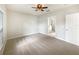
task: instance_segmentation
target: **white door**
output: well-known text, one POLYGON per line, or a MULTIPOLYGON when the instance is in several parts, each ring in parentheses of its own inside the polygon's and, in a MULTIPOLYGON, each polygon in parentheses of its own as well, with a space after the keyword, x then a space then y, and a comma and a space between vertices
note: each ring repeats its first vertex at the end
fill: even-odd
POLYGON ((66 29, 65 27, 66 31, 65 33, 66 37, 65 35, 66 40, 74 44, 79 45, 79 13, 76 13, 72 14, 66 15, 66 29))

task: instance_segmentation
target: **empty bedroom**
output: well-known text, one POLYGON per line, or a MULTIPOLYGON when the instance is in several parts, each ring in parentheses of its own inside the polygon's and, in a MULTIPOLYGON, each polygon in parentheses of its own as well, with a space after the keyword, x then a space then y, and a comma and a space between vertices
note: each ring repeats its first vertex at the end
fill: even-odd
POLYGON ((79 55, 79 4, 0 4, 0 54, 3 55, 79 55))

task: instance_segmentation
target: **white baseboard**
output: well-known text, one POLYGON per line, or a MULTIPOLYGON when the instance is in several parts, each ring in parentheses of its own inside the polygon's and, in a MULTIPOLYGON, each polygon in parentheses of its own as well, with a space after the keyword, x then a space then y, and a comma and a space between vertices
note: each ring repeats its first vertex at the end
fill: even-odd
MULTIPOLYGON (((76 44, 64 39, 59 37, 54 34, 54 35, 42 33, 43 34, 53 37, 54 37, 60 40, 73 44, 79 46, 79 44, 76 44)), ((36 33, 33 33, 29 34, 19 35, 13 36, 15 37, 7 38, 9 39, 7 40, 12 39, 20 37, 27 36, 34 34, 36 34, 36 33)))
POLYGON ((2 56, 5 48, 5 46, 7 41, 7 39, 4 43, 2 48, 1 49, 0 53, 2 56))
POLYGON ((5 47, 7 41, 7 37, 2 39, 4 39, 4 41, 2 47, 0 49, 0 55, 4 55, 3 54, 5 47))
POLYGON ((79 44, 71 42, 67 40, 57 36, 56 35, 46 34, 46 35, 57 38, 58 39, 69 43, 75 45, 79 46, 79 44))
POLYGON ((18 38, 19 37, 28 36, 33 34, 37 34, 35 33, 31 33, 29 34, 25 34, 21 35, 19 34, 12 37, 9 37, 8 40, 11 39, 18 38))
POLYGON ((26 36, 26 34, 22 35, 17 35, 10 37, 6 38, 9 40, 9 39, 13 39, 19 37, 26 36))

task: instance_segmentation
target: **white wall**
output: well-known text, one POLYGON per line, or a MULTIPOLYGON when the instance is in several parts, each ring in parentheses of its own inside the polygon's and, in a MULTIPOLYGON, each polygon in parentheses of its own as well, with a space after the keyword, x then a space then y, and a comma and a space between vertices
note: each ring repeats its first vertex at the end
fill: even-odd
POLYGON ((49 17, 53 16, 51 17, 56 16, 55 30, 56 36, 61 38, 64 39, 65 39, 65 15, 71 13, 79 12, 79 5, 74 5, 69 7, 68 7, 53 11, 53 12, 43 15, 39 16, 36 16, 25 14, 20 13, 11 11, 8 12, 8 38, 12 38, 17 36, 28 35, 34 33, 43 33, 48 34, 48 17, 49 17))
POLYGON ((39 33, 44 33, 44 34, 48 33, 48 18, 43 16, 38 16, 38 20, 37 18, 38 22, 37 20, 38 26, 39 33))
POLYGON ((0 54, 2 54, 4 49, 7 38, 7 27, 6 29, 7 25, 6 23, 7 17, 6 11, 7 13, 6 6, 5 5, 1 5, 0 3, 0 10, 3 14, 3 37, 2 42, 2 46, 0 46, 0 54))
POLYGON ((12 11, 8 11, 8 22, 7 20, 8 28, 8 39, 9 39, 17 37, 26 35, 33 34, 38 32, 37 27, 37 17, 29 14, 25 14, 17 12, 12 11))
POLYGON ((0 10, 0 48, 2 48, 3 44, 3 14, 0 10))
POLYGON ((64 14, 60 13, 56 15, 56 22, 55 26, 56 36, 61 38, 64 39, 65 39, 65 23, 64 14))
POLYGON ((65 23, 64 16, 61 12, 59 13, 58 13, 54 15, 53 14, 41 16, 40 16, 39 20, 40 18, 39 27, 39 32, 41 33, 48 34, 48 18, 52 16, 53 17, 55 18, 55 30, 56 36, 64 39, 65 37, 65 23))
POLYGON ((55 33, 56 33, 56 35, 58 38, 65 39, 65 31, 67 30, 65 29, 65 16, 66 14, 70 14, 70 13, 76 13, 76 12, 79 12, 79 5, 73 5, 74 6, 66 7, 66 8, 59 9, 47 14, 45 14, 46 15, 40 16, 40 18, 39 18, 41 22, 40 23, 41 26, 38 27, 40 28, 40 32, 45 33, 47 34, 47 25, 46 25, 47 24, 47 18, 52 16, 56 16, 56 23, 55 23, 55 33), (45 24, 44 26, 43 24, 45 24), (42 26, 42 27, 41 27, 42 26))
POLYGON ((3 19, 2 21, 3 17, 3 14, 0 10, 0 30, 2 29, 3 19))
POLYGON ((79 5, 75 5, 67 8, 62 9, 59 11, 57 11, 55 15, 57 15, 56 22, 56 32, 57 36, 65 40, 66 41, 67 41, 66 38, 66 14, 70 14, 79 12, 79 5))

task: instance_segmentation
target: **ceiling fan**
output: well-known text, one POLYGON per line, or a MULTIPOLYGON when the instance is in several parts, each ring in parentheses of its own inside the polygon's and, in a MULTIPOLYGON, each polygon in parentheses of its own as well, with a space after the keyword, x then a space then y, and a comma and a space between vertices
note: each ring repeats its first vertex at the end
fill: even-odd
POLYGON ((44 6, 44 4, 37 4, 36 7, 31 7, 37 9, 34 11, 43 11, 49 7, 44 6))

